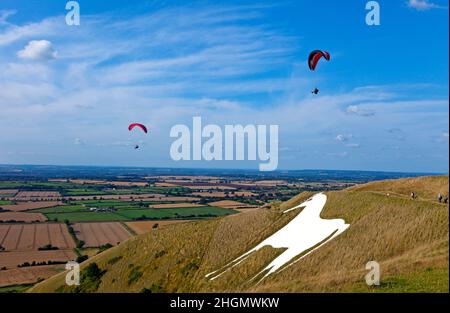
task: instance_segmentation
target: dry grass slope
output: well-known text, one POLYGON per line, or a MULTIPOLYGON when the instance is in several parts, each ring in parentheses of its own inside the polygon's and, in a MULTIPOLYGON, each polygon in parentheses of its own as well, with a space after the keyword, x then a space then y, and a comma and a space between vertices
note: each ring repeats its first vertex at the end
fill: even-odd
MULTIPOLYGON (((172 225, 130 239, 117 246, 98 255, 82 266, 95 262, 107 272, 102 276, 97 292, 139 292, 146 288, 155 291, 177 292, 218 291, 289 292, 449 292, 448 264, 448 254, 448 205, 438 204, 434 199, 437 192, 448 193, 448 176, 438 176, 378 182, 363 185, 340 191, 328 192, 328 201, 322 213, 322 218, 343 218, 351 225, 346 232, 300 261, 269 277, 256 286, 247 281, 282 250, 267 247, 257 252, 244 262, 214 281, 205 280, 204 275, 219 268, 249 249, 290 221, 299 211, 282 214, 283 210, 301 202, 312 194, 303 193, 284 203, 252 212, 212 220, 172 225), (380 263, 382 272, 382 286, 370 289, 364 284, 365 263, 373 259, 380 263), (408 199, 412 189, 420 198, 416 200, 408 199)), ((71 291, 61 287, 64 283, 64 273, 51 278, 35 286, 31 292, 71 291)))

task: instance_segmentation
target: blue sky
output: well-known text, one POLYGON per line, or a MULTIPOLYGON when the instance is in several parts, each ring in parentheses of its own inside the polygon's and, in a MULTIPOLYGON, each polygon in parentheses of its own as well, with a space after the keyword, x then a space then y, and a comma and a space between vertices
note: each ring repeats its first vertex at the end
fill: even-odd
POLYGON ((365 23, 365 1, 296 1, 286 1, 278 3, 247 1, 116 1, 80 0, 81 26, 68 26, 65 22, 65 1, 9 0, 1 0, 0 8, 0 132, 7 135, 0 137, 0 163, 29 164, 116 165, 140 166, 257 168, 258 162, 240 162, 172 161, 168 152, 173 139, 169 137, 170 128, 176 124, 192 124, 192 116, 201 116, 205 123, 224 124, 280 124, 279 169, 346 169, 439 172, 448 172, 449 131, 448 72, 448 0, 378 1, 381 8, 381 25, 369 27, 365 23), (315 49, 328 50, 332 56, 331 62, 321 62, 316 72, 309 72, 306 61, 309 52, 315 49), (128 132, 126 126, 133 121, 143 122, 151 129, 148 136, 128 132), (309 91, 318 85, 320 94, 314 97, 309 91), (143 148, 136 152, 132 147, 138 141, 143 148))

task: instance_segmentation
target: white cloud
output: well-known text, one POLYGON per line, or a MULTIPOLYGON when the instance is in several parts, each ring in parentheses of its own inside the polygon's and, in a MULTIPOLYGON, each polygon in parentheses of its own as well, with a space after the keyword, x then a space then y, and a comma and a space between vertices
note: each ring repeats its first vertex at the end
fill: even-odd
POLYGON ((55 51, 51 42, 46 40, 31 40, 23 50, 18 51, 17 55, 19 58, 26 59, 41 61, 45 61, 49 60, 56 59, 58 54, 57 51, 55 51))
POLYGON ((427 0, 409 0, 408 3, 408 7, 415 9, 419 11, 423 11, 433 9, 446 9, 447 7, 436 4, 431 2, 427 0))
POLYGON ((375 112, 371 110, 362 108, 360 106, 356 105, 351 105, 346 108, 346 113, 350 115, 354 115, 366 117, 373 116, 375 115, 375 112))
POLYGON ((345 145, 347 146, 345 147, 354 148, 359 148, 360 146, 360 144, 356 143, 350 143, 345 145))
POLYGON ((346 142, 353 138, 353 135, 351 134, 346 135, 342 134, 340 134, 336 136, 336 140, 342 142, 346 142))

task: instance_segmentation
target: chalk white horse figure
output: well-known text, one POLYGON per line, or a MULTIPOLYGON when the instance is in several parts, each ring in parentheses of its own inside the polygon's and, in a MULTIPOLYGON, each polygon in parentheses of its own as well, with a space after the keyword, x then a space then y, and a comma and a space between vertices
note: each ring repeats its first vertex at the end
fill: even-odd
POLYGON ((206 275, 211 280, 216 279, 230 269, 241 263, 253 253, 265 246, 271 246, 274 248, 288 248, 277 257, 261 271, 250 280, 252 280, 259 276, 266 271, 268 272, 259 280, 259 282, 285 265, 297 256, 304 253, 300 258, 288 265, 289 266, 295 263, 308 255, 346 230, 350 225, 345 223, 344 219, 333 219, 329 220, 320 218, 320 214, 324 207, 327 199, 326 195, 322 193, 318 193, 304 202, 282 213, 286 213, 299 208, 305 207, 300 213, 285 226, 263 241, 252 249, 230 262, 220 269, 206 275))

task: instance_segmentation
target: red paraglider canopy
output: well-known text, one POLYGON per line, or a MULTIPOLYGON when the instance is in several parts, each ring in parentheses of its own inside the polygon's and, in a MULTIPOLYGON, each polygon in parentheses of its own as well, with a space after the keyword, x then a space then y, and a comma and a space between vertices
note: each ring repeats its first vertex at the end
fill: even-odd
POLYGON ((328 52, 319 50, 315 50, 311 52, 308 59, 308 63, 310 70, 314 71, 319 60, 323 57, 328 61, 331 59, 330 55, 328 52))
POLYGON ((148 132, 146 127, 142 124, 138 123, 133 123, 129 125, 128 128, 130 132, 134 127, 138 127, 140 128, 146 133, 148 132))

